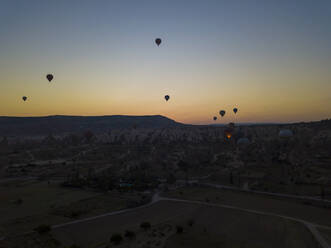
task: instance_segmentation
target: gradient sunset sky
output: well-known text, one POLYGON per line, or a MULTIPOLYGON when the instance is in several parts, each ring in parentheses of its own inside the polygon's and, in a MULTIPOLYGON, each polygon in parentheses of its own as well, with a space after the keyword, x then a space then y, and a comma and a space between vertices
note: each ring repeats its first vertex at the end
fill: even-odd
POLYGON ((38 0, 0 0, 0 115, 13 116, 76 115, 149 115, 160 114, 184 123, 214 123, 211 118, 222 109, 227 110, 227 115, 217 123, 238 122, 289 122, 319 120, 331 117, 331 0, 259 0, 172 0, 38 0), (46 78, 46 73, 54 73, 54 80, 49 84, 46 78), (158 48, 153 41, 158 37, 162 38, 162 44, 158 48), (231 112, 233 107, 240 108, 236 116, 231 112), (168 103, 164 99, 165 94, 171 95, 168 103), (25 103, 21 99, 23 94, 29 98, 25 103))

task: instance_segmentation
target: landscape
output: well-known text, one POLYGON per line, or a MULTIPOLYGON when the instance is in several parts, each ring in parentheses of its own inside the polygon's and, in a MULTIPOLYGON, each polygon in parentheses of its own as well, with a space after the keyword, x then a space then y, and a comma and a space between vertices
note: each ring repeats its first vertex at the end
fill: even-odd
POLYGON ((0 167, 1 213, 1 247, 18 247, 21 242, 27 247, 112 247, 116 245, 122 247, 245 247, 319 247, 315 230, 328 243, 331 239, 331 172, 330 168, 331 120, 317 122, 285 124, 247 125, 234 126, 230 138, 226 136, 227 126, 196 126, 179 123, 162 116, 115 116, 93 117, 50 116, 43 118, 0 118, 1 146, 0 167), (293 135, 286 137, 281 136, 282 130, 291 130, 293 135), (83 127, 82 131, 75 127, 76 120, 83 127), (27 136, 16 134, 16 130, 24 131, 27 136), (111 241, 118 234, 118 241, 111 241))
POLYGON ((331 0, 238 0, 234 1, 216 0, 0 0, 0 248, 331 248, 331 0))

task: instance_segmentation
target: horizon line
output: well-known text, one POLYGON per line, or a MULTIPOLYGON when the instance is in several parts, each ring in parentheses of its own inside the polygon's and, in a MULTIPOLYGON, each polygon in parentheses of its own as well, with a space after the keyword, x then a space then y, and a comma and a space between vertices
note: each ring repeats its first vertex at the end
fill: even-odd
MULTIPOLYGON (((66 115, 57 114, 53 115, 47 115, 25 116, 15 116, 1 115, 0 118, 38 118, 59 117, 110 117, 115 117, 113 116, 124 117, 163 117, 176 122, 177 123, 185 125, 204 126, 223 126, 227 125, 232 122, 224 123, 211 123, 207 124, 187 123, 179 122, 166 116, 158 114, 150 115, 128 115, 124 114, 108 115, 66 115)), ((285 122, 234 122, 238 125, 288 125, 292 124, 305 123, 320 122, 324 120, 329 120, 327 117, 326 119, 316 120, 307 121, 285 122)))

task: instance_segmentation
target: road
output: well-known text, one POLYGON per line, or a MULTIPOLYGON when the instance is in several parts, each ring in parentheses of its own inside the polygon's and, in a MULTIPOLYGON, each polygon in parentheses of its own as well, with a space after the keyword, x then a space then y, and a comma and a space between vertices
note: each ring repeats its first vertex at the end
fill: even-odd
POLYGON ((292 199, 301 200, 317 201, 327 203, 331 203, 331 200, 328 200, 315 197, 298 195, 294 195, 278 193, 274 193, 270 192, 253 190, 246 190, 238 187, 225 185, 208 183, 199 183, 200 186, 210 187, 220 189, 226 189, 236 191, 246 192, 258 194, 263 195, 292 199))

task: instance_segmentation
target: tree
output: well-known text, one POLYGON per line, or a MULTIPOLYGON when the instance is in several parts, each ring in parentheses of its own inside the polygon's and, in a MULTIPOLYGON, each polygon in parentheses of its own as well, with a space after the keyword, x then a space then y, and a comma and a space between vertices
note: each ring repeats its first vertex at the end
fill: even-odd
POLYGON ((75 244, 72 245, 68 248, 79 248, 81 247, 75 244))
POLYGON ((194 222, 194 220, 193 219, 189 219, 191 220, 187 220, 189 221, 187 222, 189 226, 193 226, 194 222))
POLYGON ((147 230, 151 228, 151 226, 150 222, 142 222, 140 226, 140 227, 146 231, 147 230))
POLYGON ((120 244, 122 242, 123 238, 121 234, 116 233, 112 235, 110 239, 110 242, 115 244, 116 245, 120 244))
POLYGON ((176 233, 179 234, 183 233, 183 229, 184 230, 182 226, 176 226, 176 233))
POLYGON ((37 231, 39 234, 45 234, 51 231, 51 227, 48 225, 41 225, 37 227, 33 230, 37 231))
POLYGON ((135 232, 130 230, 126 230, 124 236, 130 239, 134 239, 136 235, 135 236, 135 232))

